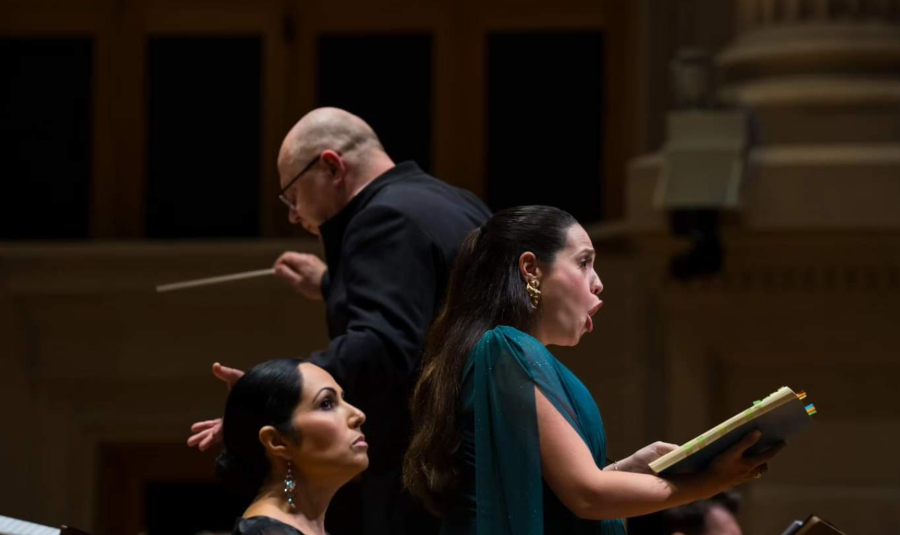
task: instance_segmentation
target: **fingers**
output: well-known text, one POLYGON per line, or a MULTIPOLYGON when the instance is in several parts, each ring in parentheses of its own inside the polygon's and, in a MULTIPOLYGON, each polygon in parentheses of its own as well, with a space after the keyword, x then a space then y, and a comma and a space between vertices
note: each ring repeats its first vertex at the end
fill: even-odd
POLYGON ((786 442, 781 442, 769 448, 762 453, 752 457, 753 460, 758 464, 765 464, 771 460, 783 450, 786 446, 786 442))
POLYGON ((748 433, 730 448, 716 457, 710 468, 715 477, 721 478, 725 485, 726 489, 748 480, 762 477, 768 470, 768 462, 784 449, 786 445, 783 441, 768 448, 760 454, 745 455, 746 451, 758 443, 762 435, 758 429, 748 433))
POLYGON ((197 422, 191 425, 191 432, 198 433, 207 429, 208 429, 216 424, 219 420, 209 420, 207 421, 197 422))
POLYGON ((756 479, 760 478, 768 472, 768 462, 782 451, 786 446, 786 442, 781 442, 765 450, 763 453, 747 458, 751 462, 754 467, 748 476, 751 478, 756 479))
POLYGON ((205 451, 207 450, 218 441, 215 433, 211 430, 203 439, 200 443, 199 446, 200 451, 205 451))
POLYGON ((757 466, 748 474, 746 479, 758 479, 762 477, 768 470, 768 464, 764 463, 758 466, 757 466))
POLYGON ((310 264, 314 256, 306 253, 285 252, 277 259, 274 266, 276 269, 280 267, 286 268, 293 271, 299 272, 306 266, 310 264))
POLYGON ((190 436, 187 441, 187 445, 190 447, 195 447, 202 443, 207 436, 211 430, 207 429, 200 432, 190 436))
POLYGON ((283 254, 279 256, 273 264, 273 269, 274 267, 277 271, 277 268, 284 263, 284 258, 287 253, 283 253, 283 254))
POLYGON ((297 273, 307 273, 320 271, 327 268, 325 264, 317 255, 307 253, 285 252, 277 259, 273 266, 277 270, 281 268, 297 273))
POLYGON ((277 268, 279 265, 290 266, 296 262, 296 259, 299 255, 299 253, 288 251, 281 254, 276 261, 274 265, 277 268))
POLYGON ((191 426, 191 430, 194 434, 188 438, 187 443, 188 447, 198 447, 200 451, 204 451, 214 444, 221 440, 222 432, 222 418, 205 421, 195 423, 191 426))
POLYGON ((305 253, 286 252, 280 256, 273 266, 276 276, 285 281, 297 291, 308 298, 321 299, 321 282, 324 275, 327 271, 327 266, 321 259, 314 255, 305 253))
POLYGON ((218 378, 224 381, 233 381, 243 376, 244 372, 239 369, 222 365, 217 362, 213 364, 213 374, 218 378))
POLYGON ((193 435, 188 438, 187 443, 188 447, 197 447, 201 451, 205 451, 221 441, 222 427, 220 421, 214 421, 214 425, 211 427, 193 435))
POLYGON ((294 286, 299 285, 302 281, 302 277, 292 269, 283 264, 276 264, 275 268, 275 274, 289 283, 294 286))
POLYGON ((753 430, 745 435, 742 439, 733 446, 727 450, 728 453, 737 456, 741 456, 750 448, 758 442, 762 434, 759 430, 753 430))
POLYGON ((215 377, 226 383, 230 389, 245 373, 241 370, 221 365, 221 364, 217 362, 212 365, 212 371, 215 377))
POLYGON ((292 252, 285 252, 276 260, 273 266, 277 275, 282 278, 293 284, 298 283, 303 262, 303 255, 292 252))

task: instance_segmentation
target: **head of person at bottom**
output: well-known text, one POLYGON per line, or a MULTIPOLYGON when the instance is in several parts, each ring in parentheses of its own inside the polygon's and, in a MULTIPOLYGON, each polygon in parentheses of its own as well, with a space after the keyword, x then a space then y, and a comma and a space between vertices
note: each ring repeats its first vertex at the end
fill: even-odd
MULTIPOLYGON (((273 521, 282 526, 287 525, 306 535, 324 533, 324 518, 329 502, 336 491, 368 466, 367 444, 361 428, 366 415, 345 400, 343 391, 330 374, 318 366, 295 359, 271 360, 257 365, 236 382, 228 397, 223 420, 224 448, 217 462, 217 473, 229 487, 250 502, 242 519, 273 521)), ((256 533, 256 529, 243 529, 240 520, 235 533, 256 533)))
POLYGON ((647 515, 628 519, 628 535, 742 535, 742 531, 736 517, 740 503, 738 495, 733 491, 727 491, 718 494, 709 499, 702 500, 660 511, 647 515))
POLYGON ((411 406, 416 429, 405 461, 404 480, 407 487, 436 513, 442 512, 460 477, 454 451, 459 442, 456 424, 459 381, 471 351, 487 331, 503 324, 529 334, 545 345, 574 346, 593 329, 593 316, 600 310, 603 285, 594 268, 595 251, 588 233, 570 214, 557 208, 545 206, 522 206, 497 212, 484 226, 471 232, 462 244, 452 271, 444 306, 427 337, 421 375, 414 392, 411 406))

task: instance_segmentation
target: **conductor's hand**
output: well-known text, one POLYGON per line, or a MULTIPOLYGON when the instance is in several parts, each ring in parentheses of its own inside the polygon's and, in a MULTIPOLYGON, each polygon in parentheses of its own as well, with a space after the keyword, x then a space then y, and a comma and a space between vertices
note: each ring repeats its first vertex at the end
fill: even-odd
MULTIPOLYGON (((194 423, 191 427, 192 434, 187 441, 189 447, 197 447, 201 451, 205 451, 211 447, 221 442, 223 430, 221 417, 216 419, 194 423)), ((213 364, 212 370, 215 377, 225 382, 229 391, 235 383, 239 379, 244 375, 243 371, 237 369, 223 366, 217 362, 213 364)))
POLYGON ((285 252, 276 260, 274 267, 276 275, 288 282, 295 290, 309 299, 322 300, 322 279, 327 270, 326 264, 315 255, 293 252, 285 252))
POLYGON ((761 433, 757 429, 747 434, 736 444, 716 457, 706 471, 706 475, 715 488, 711 489, 716 493, 726 490, 750 479, 762 477, 768 469, 767 463, 781 451, 785 446, 783 442, 769 448, 763 452, 755 455, 747 454, 747 450, 753 446, 759 440, 761 433))
POLYGON ((657 441, 637 451, 627 458, 617 463, 619 470, 629 472, 647 474, 653 474, 653 471, 649 468, 649 464, 666 454, 678 448, 678 446, 674 444, 657 441))

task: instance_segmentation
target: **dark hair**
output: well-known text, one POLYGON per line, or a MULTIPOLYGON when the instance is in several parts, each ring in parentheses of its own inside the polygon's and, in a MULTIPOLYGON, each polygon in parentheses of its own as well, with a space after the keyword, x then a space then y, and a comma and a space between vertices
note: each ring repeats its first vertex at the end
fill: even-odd
POLYGON ((670 535, 676 532, 681 532, 687 535, 703 535, 706 531, 706 515, 713 506, 721 506, 733 515, 737 514, 739 507, 739 496, 732 491, 726 491, 706 500, 701 500, 680 506, 659 511, 651 514, 635 517, 628 519, 628 535, 670 535))
POLYGON ((462 370, 472 349, 487 331, 499 325, 509 325, 525 332, 529 331, 535 318, 519 267, 519 257, 526 252, 532 252, 540 263, 551 265, 558 252, 566 246, 567 230, 578 222, 569 214, 557 208, 542 206, 525 206, 499 211, 482 227, 471 232, 460 248, 450 278, 446 300, 427 337, 422 362, 422 372, 412 394, 411 411, 414 431, 409 449, 404 461, 403 480, 408 489, 436 514, 442 513, 460 478, 458 451, 461 441, 461 421, 458 410, 462 370))
POLYGON ((272 426, 288 437, 299 438, 298 434, 292 426, 292 415, 301 398, 303 378, 298 368, 300 359, 280 359, 265 362, 254 367, 236 382, 228 395, 223 421, 224 449, 217 459, 217 474, 230 489, 249 502, 256 496, 272 469, 259 438, 259 430, 266 426, 272 426))

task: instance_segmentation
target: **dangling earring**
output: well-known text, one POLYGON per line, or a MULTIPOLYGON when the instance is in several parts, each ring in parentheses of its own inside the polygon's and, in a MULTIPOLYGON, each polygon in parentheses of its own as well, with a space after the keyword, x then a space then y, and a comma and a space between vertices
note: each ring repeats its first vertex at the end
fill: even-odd
POLYGON ((285 483, 284 492, 287 502, 291 510, 295 510, 295 501, 294 492, 296 485, 294 478, 290 461, 288 461, 284 482, 285 483))
POLYGON ((529 280, 526 286, 526 290, 528 294, 531 301, 531 305, 534 310, 538 309, 540 304, 541 296, 541 291, 538 289, 540 284, 537 279, 529 280))

